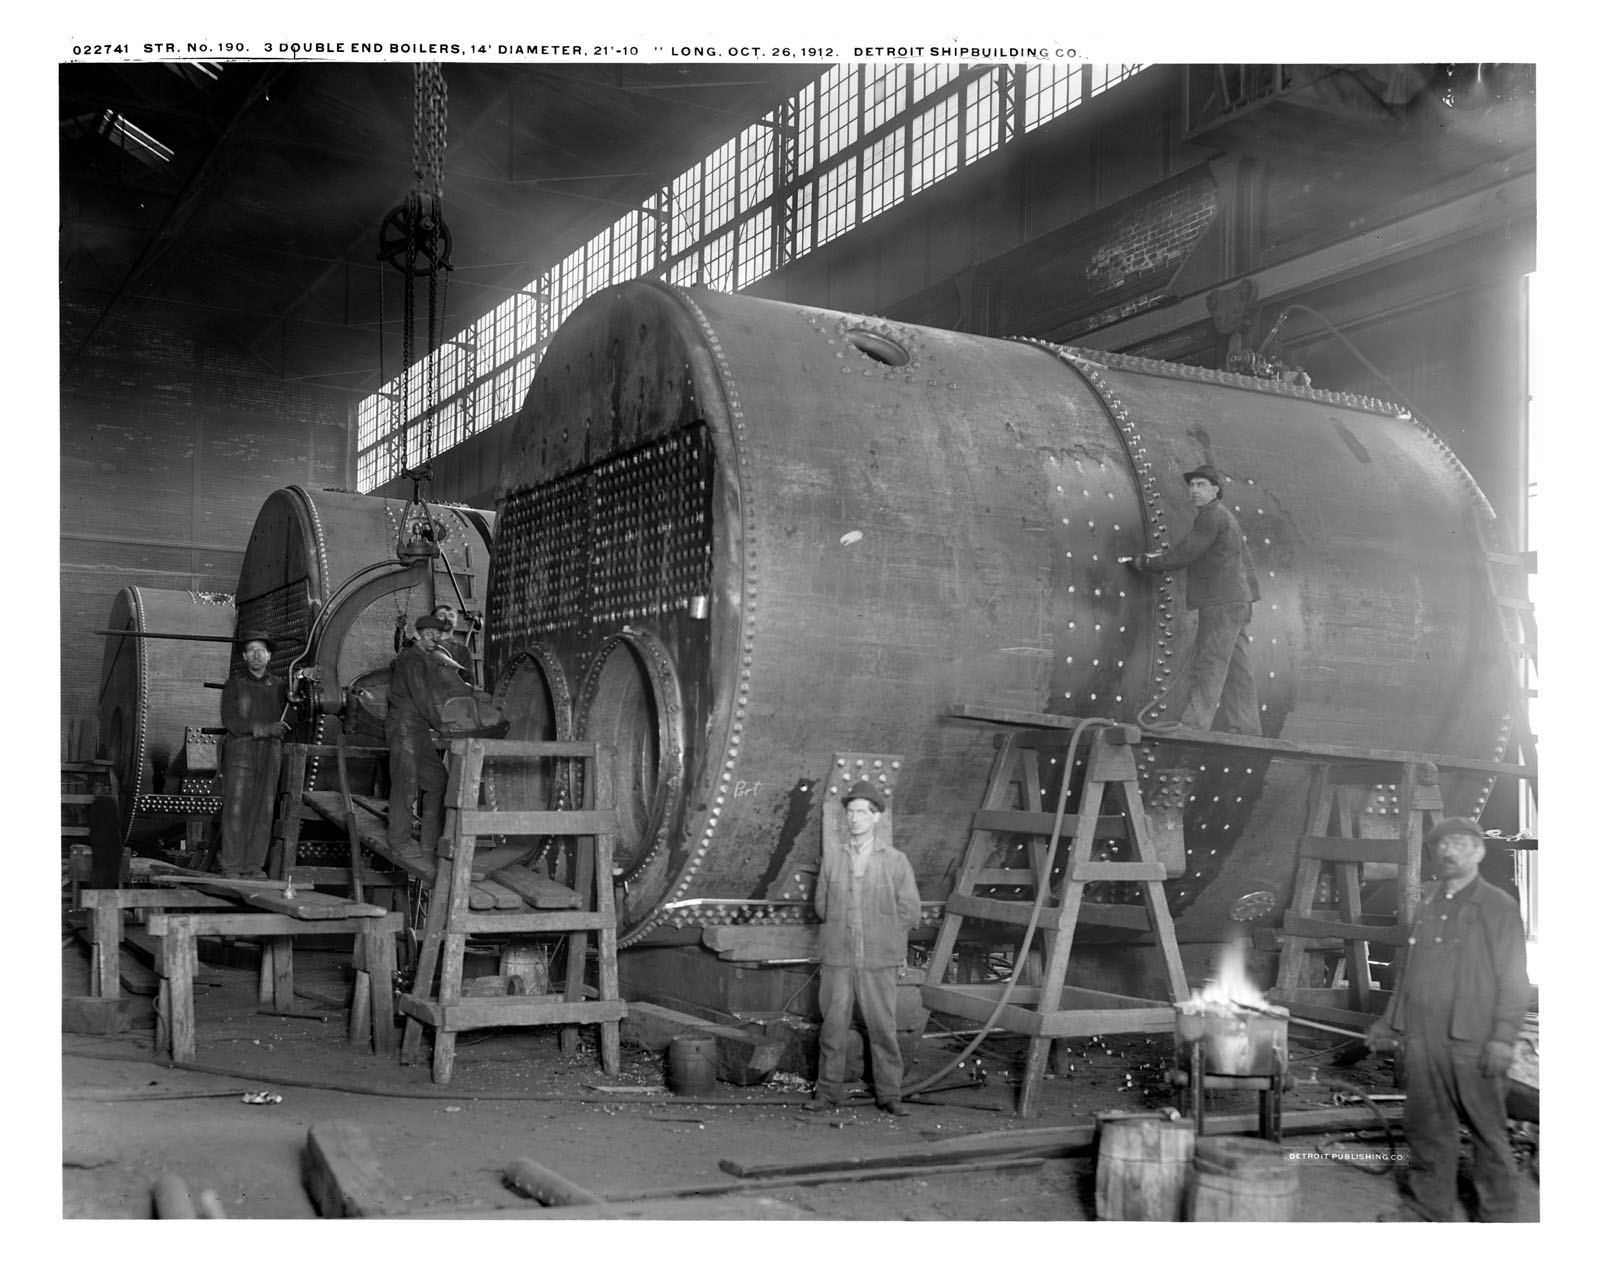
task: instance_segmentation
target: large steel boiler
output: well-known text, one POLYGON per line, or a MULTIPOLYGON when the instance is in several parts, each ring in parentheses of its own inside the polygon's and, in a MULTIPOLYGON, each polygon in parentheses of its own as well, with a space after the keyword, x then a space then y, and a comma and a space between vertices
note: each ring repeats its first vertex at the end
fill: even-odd
POLYGON ((182 795, 177 777, 198 749, 206 751, 208 768, 215 770, 215 739, 203 732, 220 726, 218 689, 228 674, 236 611, 231 596, 134 586, 119 589, 110 608, 99 692, 99 756, 110 761, 117 775, 123 838, 127 842, 139 817, 203 816, 215 810, 217 800, 210 790, 182 795))
MULTIPOLYGON (((500 483, 486 625, 487 666, 523 736, 599 737, 618 744, 622 943, 637 943, 662 926, 704 923, 696 903, 759 903, 805 899, 819 851, 824 782, 838 751, 896 754, 894 841, 911 856, 925 900, 946 896, 992 761, 994 727, 949 716, 952 703, 1131 721, 1176 675, 1193 633, 1180 579, 1133 576, 1117 558, 1177 540, 1191 523, 1181 472, 1211 461, 1252 547, 1263 593, 1250 633, 1266 733, 1292 740, 1496 759, 1507 736, 1499 634, 1477 587, 1480 565, 1465 523, 1488 504, 1440 439, 1390 406, 1364 398, 1132 358, 926 329, 874 318, 636 281, 586 301, 554 337, 522 407, 500 483)), ((1307 764, 1245 752, 1145 743, 1138 757, 1147 793, 1180 768, 1194 771, 1183 811, 1185 867, 1165 888, 1183 940, 1214 941, 1237 927, 1239 902, 1285 902, 1306 812, 1307 764)), ((1490 779, 1447 775, 1445 808, 1476 813, 1490 779)))
MULTIPOLYGON (((414 617, 446 601, 463 613, 482 614, 493 531, 493 514, 464 507, 361 495, 339 490, 312 491, 292 484, 267 496, 246 545, 236 596, 239 633, 259 629, 281 639, 270 668, 277 675, 311 666, 318 673, 296 735, 307 741, 328 742, 347 725, 380 736, 388 668, 414 617), (370 700, 370 714, 361 716, 362 702, 370 700)), ((308 785, 317 788, 322 761, 313 759, 308 785)))

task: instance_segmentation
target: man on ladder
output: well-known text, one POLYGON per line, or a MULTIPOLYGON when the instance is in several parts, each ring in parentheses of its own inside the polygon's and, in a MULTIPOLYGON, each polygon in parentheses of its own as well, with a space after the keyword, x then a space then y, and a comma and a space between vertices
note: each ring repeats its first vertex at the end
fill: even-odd
POLYGON ((1188 699, 1178 719, 1147 723, 1152 729, 1185 727, 1262 737, 1258 700, 1250 660, 1246 630, 1260 594, 1250 553, 1235 515, 1220 501, 1222 486, 1218 472, 1208 463, 1183 474, 1197 514, 1192 529, 1174 548, 1134 556, 1127 562, 1134 571, 1159 573, 1186 567, 1186 607, 1200 614, 1189 664, 1188 699))

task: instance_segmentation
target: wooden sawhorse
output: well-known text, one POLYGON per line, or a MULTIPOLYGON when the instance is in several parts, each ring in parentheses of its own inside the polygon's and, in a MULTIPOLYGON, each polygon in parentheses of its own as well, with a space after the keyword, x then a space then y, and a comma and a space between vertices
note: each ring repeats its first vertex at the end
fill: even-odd
POLYGON ((92 957, 89 995, 107 998, 117 998, 121 985, 120 952, 124 937, 123 911, 131 909, 141 909, 156 913, 170 909, 219 906, 219 899, 195 890, 166 888, 121 888, 117 889, 82 890, 80 896, 83 908, 89 912, 92 942, 92 957))
POLYGON ((241 936, 262 938, 271 959, 264 955, 258 999, 282 1011, 291 1008, 293 997, 292 942, 297 935, 346 933, 358 935, 354 997, 351 1008, 349 1036, 352 1043, 365 1042, 369 1029, 374 1052, 382 1057, 395 1052, 394 999, 395 936, 405 921, 401 913, 340 919, 302 920, 271 912, 169 913, 150 919, 149 934, 164 940, 158 962, 160 973, 160 1004, 155 1051, 170 1047, 173 1062, 191 1062, 196 1054, 193 997, 198 937, 241 936))

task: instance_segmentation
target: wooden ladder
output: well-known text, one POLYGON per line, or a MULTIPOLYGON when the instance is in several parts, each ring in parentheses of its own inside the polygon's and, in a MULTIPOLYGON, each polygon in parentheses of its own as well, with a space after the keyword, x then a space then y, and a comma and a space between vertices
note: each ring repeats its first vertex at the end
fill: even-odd
POLYGON ((1537 696, 1520 663, 1527 661, 1534 676, 1537 672, 1537 631, 1527 578, 1537 571, 1536 552, 1502 552, 1491 549, 1481 514, 1474 510, 1468 518, 1475 539, 1480 569, 1480 585, 1496 619, 1502 639, 1502 664, 1510 702, 1514 736, 1508 748, 1514 761, 1520 748, 1522 762, 1535 771, 1527 780, 1532 798, 1537 805, 1537 741, 1530 728, 1528 700, 1537 696))
POLYGON ((1421 866, 1426 814, 1437 820, 1442 808, 1437 767, 1426 763, 1387 766, 1324 763, 1313 768, 1306 827, 1298 842, 1295 884, 1282 926, 1277 979, 1270 997, 1297 1013, 1359 1029, 1381 1010, 1373 1006, 1369 947, 1374 943, 1403 947, 1420 900, 1421 866), (1298 1000, 1306 954, 1315 940, 1342 941, 1348 990, 1347 1011, 1298 1000), (1383 864, 1397 867, 1397 913, 1393 923, 1372 921, 1362 914, 1361 872, 1364 864, 1383 864), (1335 899, 1333 912, 1316 912, 1316 894, 1325 867, 1332 867, 1335 899), (1392 787, 1395 813, 1382 815, 1380 821, 1363 824, 1362 813, 1389 807, 1380 794, 1392 787), (1367 834, 1375 826, 1384 834, 1367 834))
POLYGON ((432 1075, 438 1085, 450 1082, 458 1032, 484 1027, 561 1025, 563 1051, 575 1049, 577 1024, 599 1024, 602 1068, 610 1076, 620 1072, 620 1022, 627 1009, 620 997, 616 955, 616 921, 612 871, 617 820, 613 799, 614 749, 596 742, 522 742, 469 739, 450 743, 445 828, 437 873, 428 906, 412 993, 400 998, 399 1009, 406 1017, 400 1060, 407 1064, 419 1060, 423 1025, 435 1027, 432 1075), (474 851, 478 837, 497 835, 576 837, 572 887, 580 897, 579 910, 472 910, 474 851), (463 957, 468 935, 565 934, 567 945, 565 993, 462 995, 463 957), (478 807, 485 758, 532 763, 549 758, 582 760, 584 803, 581 809, 562 811, 505 811, 478 807), (596 936, 599 999, 585 999, 584 976, 590 933, 596 936), (438 995, 431 994, 437 971, 438 995))
MULTIPOLYGON (((1086 730, 1089 748, 1078 812, 1058 815, 1041 809, 1039 750, 1065 751, 1072 736, 1062 732, 1012 732, 996 735, 997 754, 930 960, 923 996, 925 1007, 985 1024, 993 1016, 997 1028, 1031 1037, 1019 1108, 1021 1116, 1033 1117, 1052 1040, 1057 1038, 1173 1029, 1176 1004, 1189 992, 1162 883, 1168 870, 1156 857, 1141 799, 1132 747, 1141 739, 1137 727, 1118 726, 1086 730), (1079 925, 1111 925, 1153 932, 1160 947, 1172 996, 1171 1004, 1065 985, 1074 933, 1079 925), (1045 958, 1040 986, 1016 985, 1007 1004, 1000 1004, 1002 983, 944 983, 962 925, 970 920, 1026 927, 1036 905, 1045 958), (1028 836, 1028 868, 989 867, 994 833, 1028 836), (1085 903, 1088 885, 1107 882, 1142 885, 1142 906, 1085 903), (1092 857, 1096 841, 1119 839, 1133 856, 1115 861, 1092 857), (1101 813, 1107 788, 1122 792, 1122 814, 1101 813), (1057 865, 1058 840, 1069 835, 1072 842, 1065 863, 1057 865), (1030 885, 1032 900, 994 896, 1030 885), (1008 806, 1013 780, 1023 807, 1008 806)), ((1067 787, 1074 761, 1064 763, 1060 786, 1067 787)))

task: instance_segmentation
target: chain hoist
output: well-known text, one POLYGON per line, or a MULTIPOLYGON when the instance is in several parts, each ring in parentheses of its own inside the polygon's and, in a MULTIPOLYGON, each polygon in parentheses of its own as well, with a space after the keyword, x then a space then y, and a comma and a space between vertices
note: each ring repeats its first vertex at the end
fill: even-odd
MULTIPOLYGON (((426 276, 428 287, 428 312, 425 356, 434 356, 442 336, 448 275, 451 269, 451 236, 443 215, 443 167, 446 144, 447 91, 440 63, 414 63, 414 103, 412 145, 413 186, 405 201, 388 212, 380 223, 378 248, 380 300, 379 312, 380 384, 384 380, 384 264, 397 268, 403 277, 402 366, 399 390, 391 399, 390 436, 394 474, 409 474, 407 437, 412 418, 413 379, 408 375, 416 359, 415 342, 416 280, 426 276)), ((439 381, 438 360, 429 359, 427 385, 420 388, 424 421, 423 458, 431 456, 433 445, 433 413, 438 401, 439 381)))

